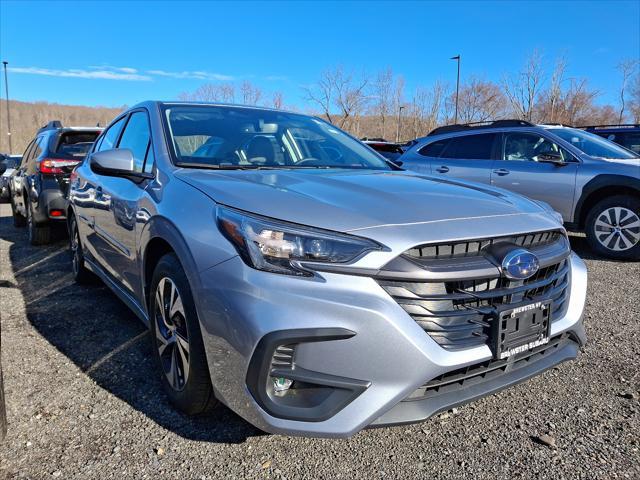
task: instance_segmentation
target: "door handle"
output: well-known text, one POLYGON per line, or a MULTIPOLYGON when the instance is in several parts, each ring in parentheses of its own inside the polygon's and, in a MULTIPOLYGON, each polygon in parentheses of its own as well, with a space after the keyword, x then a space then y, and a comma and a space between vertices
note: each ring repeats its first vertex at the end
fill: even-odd
POLYGON ((436 169, 436 171, 440 173, 445 173, 449 172, 449 168, 445 166, 442 166, 436 169))
POLYGON ((493 173, 497 174, 499 176, 504 176, 509 174, 510 172, 510 171, 504 168, 500 168, 500 169, 493 170, 493 173))

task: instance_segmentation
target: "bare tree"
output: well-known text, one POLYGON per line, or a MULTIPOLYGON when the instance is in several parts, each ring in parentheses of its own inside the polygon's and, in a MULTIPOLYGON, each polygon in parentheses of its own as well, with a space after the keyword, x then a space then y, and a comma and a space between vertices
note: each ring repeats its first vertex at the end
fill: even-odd
MULTIPOLYGON (((462 123, 480 122, 484 121, 493 120, 504 116, 507 110, 508 102, 499 85, 492 82, 480 79, 472 76, 465 84, 461 85, 459 92, 458 109, 458 117, 462 123)), ((448 102, 452 105, 455 101, 455 93, 449 96, 448 102)))
POLYGON ((243 104, 248 105, 257 105, 260 101, 262 97, 262 90, 252 84, 248 81, 244 81, 240 86, 240 90, 243 104))
POLYGON ((224 102, 231 103, 235 101, 235 87, 231 84, 216 84, 208 83, 200 86, 194 92, 190 93, 183 92, 179 96, 180 100, 215 102, 224 102))
POLYGON ((357 128, 357 119, 362 112, 367 101, 367 96, 365 90, 368 84, 368 80, 364 74, 357 76, 347 71, 342 66, 338 66, 333 69, 328 69, 323 72, 319 81, 311 87, 306 88, 306 98, 313 103, 321 108, 324 115, 330 123, 334 123, 343 128, 357 128))
POLYGON ((557 61, 552 76, 550 85, 546 95, 546 103, 548 107, 548 111, 543 111, 540 120, 553 123, 558 121, 557 116, 560 102, 562 101, 562 86, 567 63, 565 57, 560 57, 557 61))
POLYGON ((365 89, 369 81, 363 73, 358 79, 351 73, 345 72, 342 67, 338 67, 334 72, 333 78, 335 93, 335 106, 338 107, 341 113, 341 118, 338 125, 342 128, 346 128, 351 118, 360 114, 367 100, 365 89))
POLYGON ((394 86, 393 103, 394 112, 398 113, 397 114, 396 125, 396 142, 400 141, 401 114, 402 109, 406 107, 404 104, 404 90, 405 82, 403 77, 399 76, 395 82, 394 86))
POLYGON ((280 109, 284 108, 283 107, 283 94, 280 92, 275 92, 274 91, 272 100, 273 108, 280 109))
POLYGON ((373 96, 375 99, 375 103, 374 108, 380 120, 381 136, 386 139, 386 121, 388 117, 392 112, 393 99, 394 87, 393 89, 394 79, 392 68, 388 67, 384 70, 379 72, 373 86, 373 96))
POLYGON ((634 124, 635 123, 640 123, 640 73, 637 73, 631 83, 630 91, 631 95, 630 102, 630 109, 634 124))
POLYGON ((320 78, 316 84, 304 88, 306 93, 306 100, 320 108, 323 114, 329 122, 333 123, 332 108, 334 100, 335 86, 333 79, 333 74, 330 70, 324 70, 321 74, 320 78))
POLYGON ((590 123, 588 118, 592 118, 595 110, 594 101, 600 93, 596 91, 588 89, 587 79, 571 79, 569 87, 564 95, 563 102, 564 110, 561 122, 571 125, 580 125, 586 123, 590 123))
POLYGON ((619 95, 620 101, 620 107, 618 123, 622 125, 626 104, 626 90, 628 82, 636 73, 638 65, 638 60, 634 59, 627 59, 620 62, 617 66, 617 68, 622 77, 619 95))
POLYGON ((537 98, 544 82, 544 74, 541 60, 542 56, 536 49, 527 59, 524 69, 514 76, 503 78, 503 89, 509 101, 514 112, 518 117, 528 121, 532 121, 537 98))

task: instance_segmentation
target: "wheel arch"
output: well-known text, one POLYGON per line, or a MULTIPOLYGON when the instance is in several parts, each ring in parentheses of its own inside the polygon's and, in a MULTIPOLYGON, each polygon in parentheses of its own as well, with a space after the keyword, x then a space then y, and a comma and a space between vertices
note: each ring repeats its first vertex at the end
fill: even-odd
POLYGON ((191 285, 192 291, 199 288, 199 278, 197 271, 196 264, 184 238, 175 225, 164 217, 156 217, 149 221, 142 235, 141 247, 141 278, 144 306, 149 310, 149 294, 154 270, 160 259, 165 255, 171 253, 175 254, 184 270, 191 285))
POLYGON ((601 200, 608 197, 616 195, 628 195, 640 198, 640 180, 625 176, 619 175, 599 175, 586 184, 578 201, 576 207, 575 218, 577 223, 580 228, 584 228, 587 216, 592 207, 601 200))

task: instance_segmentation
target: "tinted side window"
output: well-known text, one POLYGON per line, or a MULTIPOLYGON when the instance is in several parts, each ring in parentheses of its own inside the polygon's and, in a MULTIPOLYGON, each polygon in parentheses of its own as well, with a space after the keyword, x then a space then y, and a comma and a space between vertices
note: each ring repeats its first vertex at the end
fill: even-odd
POLYGON ((466 159, 482 159, 491 160, 493 144, 497 134, 478 134, 452 138, 447 147, 441 155, 443 158, 466 159))
POLYGON ((100 151, 112 149, 114 148, 124 123, 125 117, 123 117, 108 129, 103 136, 99 146, 96 151, 100 151))
POLYGON ((25 166, 30 157, 32 148, 34 146, 35 142, 35 140, 32 140, 30 144, 27 147, 23 155, 23 159, 25 164, 25 166))
POLYGON ((448 138, 443 140, 439 140, 429 144, 421 148, 418 153, 425 156, 434 157, 439 157, 449 142, 448 138))
POLYGON ((132 113, 120 140, 117 148, 126 148, 132 151, 134 159, 134 171, 139 172, 143 171, 146 156, 150 141, 150 134, 147 116, 145 112, 140 111, 132 113))
POLYGON ((513 133, 506 135, 504 147, 504 160, 517 161, 538 161, 538 156, 547 153, 560 153, 565 161, 572 161, 572 155, 552 141, 540 135, 525 133, 513 133))
POLYGON ((36 139, 36 142, 30 156, 30 163, 33 161, 38 159, 38 158, 42 153, 44 149, 46 142, 46 138, 45 136, 41 136, 36 139))
POLYGON ((640 153, 640 133, 626 133, 622 142, 623 146, 637 153, 640 153))

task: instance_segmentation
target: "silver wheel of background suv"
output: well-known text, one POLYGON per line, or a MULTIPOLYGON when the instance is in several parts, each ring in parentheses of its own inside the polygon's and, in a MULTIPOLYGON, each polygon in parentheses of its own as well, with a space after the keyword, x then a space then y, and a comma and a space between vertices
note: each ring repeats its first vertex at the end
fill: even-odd
POLYGON ((616 251, 624 251, 633 248, 640 240, 640 218, 630 209, 623 207, 612 207, 601 213, 598 217, 595 223, 596 238, 605 248, 616 251))
POLYGON ((164 373, 169 383, 174 390, 181 391, 187 382, 189 374, 189 341, 186 323, 186 316, 181 296, 177 287, 170 278, 165 277, 160 280, 155 293, 156 311, 155 319, 156 325, 156 344, 164 373))

